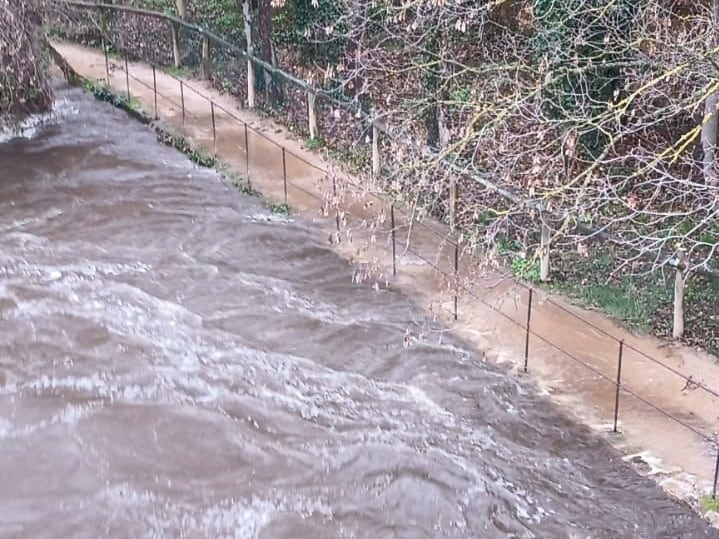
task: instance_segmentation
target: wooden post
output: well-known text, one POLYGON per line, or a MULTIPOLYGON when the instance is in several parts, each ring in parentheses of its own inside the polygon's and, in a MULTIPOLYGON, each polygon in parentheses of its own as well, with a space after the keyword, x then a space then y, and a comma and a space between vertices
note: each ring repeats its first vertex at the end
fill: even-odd
POLYGON ((685 273, 686 267, 686 252, 680 248, 677 252, 677 261, 675 277, 674 298, 673 329, 673 338, 678 339, 682 337, 684 333, 684 297, 686 277, 685 273))
POLYGON ((181 68, 181 55, 179 41, 179 33, 177 25, 173 24, 171 25, 172 32, 172 40, 173 50, 174 68, 181 68))
MULTIPOLYGON (((243 18, 246 42, 246 50, 248 55, 251 55, 253 51, 252 38, 252 13, 250 4, 250 0, 243 0, 243 18)), ((247 64, 247 105, 249 109, 254 109, 255 105, 255 83, 254 66, 251 60, 248 57, 247 64)))
POLYGON ((454 174, 450 174, 449 183, 449 221, 450 233, 454 233, 456 226, 456 217, 457 195, 457 191, 456 178, 454 174))
POLYGON ((372 127, 372 176, 375 180, 379 177, 381 165, 380 157, 379 144, 379 129, 373 122, 372 127))
POLYGON ((541 231, 540 258, 540 280, 543 282, 548 282, 550 275, 550 241, 551 233, 549 228, 543 221, 541 231))
POLYGON ((202 79, 209 79, 211 75, 210 42, 208 36, 203 34, 202 39, 201 64, 200 75, 202 79))
POLYGON ((316 112, 315 107, 316 95, 312 91, 308 91, 307 97, 308 99, 308 109, 309 127, 310 139, 314 139, 318 137, 319 133, 317 122, 316 112))

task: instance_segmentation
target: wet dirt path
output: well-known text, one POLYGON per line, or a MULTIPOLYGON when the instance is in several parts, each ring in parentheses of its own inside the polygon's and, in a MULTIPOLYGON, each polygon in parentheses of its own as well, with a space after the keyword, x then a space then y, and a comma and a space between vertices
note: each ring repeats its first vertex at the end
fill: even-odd
MULTIPOLYGON (((399 248, 399 277, 390 278, 391 255, 388 250, 386 228, 374 231, 373 238, 363 227, 364 219, 372 219, 378 211, 387 211, 386 205, 359 196, 353 203, 349 194, 344 206, 348 211, 343 226, 344 241, 333 248, 355 264, 371 264, 385 273, 376 279, 412 296, 465 339, 486 351, 486 361, 509 364, 519 374, 523 358, 527 292, 510 280, 498 280, 498 275, 469 268, 467 256, 460 260, 461 271, 472 283, 472 292, 505 314, 506 318, 464 294, 460 294, 458 323, 451 320, 452 297, 444 280, 424 265, 417 255, 399 248), (346 229, 352 229, 351 241, 346 229)), ((289 202, 295 213, 310 219, 329 236, 334 230, 334 221, 319 214, 333 186, 321 169, 330 167, 321 157, 308 151, 287 131, 239 107, 232 97, 221 95, 201 81, 188 82, 261 133, 262 137, 249 130, 249 172, 253 185, 273 201, 284 201, 283 166, 280 144, 310 163, 304 163, 288 155, 285 165, 290 179, 289 202)), ((609 436, 609 440, 627 453, 646 449, 651 456, 645 457, 666 489, 686 498, 707 490, 714 470, 715 447, 624 392, 620 400, 620 436, 609 436)), ((609 433, 614 405, 614 385, 537 338, 530 337, 530 380, 577 418, 602 434, 609 433)), ((630 350, 625 350, 623 376, 625 385, 710 437, 719 429, 716 398, 700 390, 685 387, 686 381, 630 350)), ((534 300, 532 328, 537 332, 609 378, 616 377, 617 341, 567 315, 540 294, 534 300)), ((710 359, 685 348, 667 347, 655 339, 631 335, 598 314, 580 310, 555 299, 563 309, 580 314, 595 325, 676 370, 713 388, 719 388, 719 370, 710 359)), ((184 88, 186 116, 183 128, 179 84, 170 77, 158 71, 157 78, 159 92, 158 109, 160 119, 209 149, 213 148, 209 101, 184 88)), ((218 156, 242 174, 247 168, 244 127, 218 109, 216 113, 218 156)), ((57 44, 61 53, 78 72, 93 79, 105 78, 104 58, 96 51, 69 44, 57 44)), ((420 229, 413 229, 411 250, 433 261, 451 274, 453 250, 447 247, 440 250, 438 237, 420 229)), ((150 115, 154 114, 151 68, 134 62, 129 71, 146 84, 130 79, 131 92, 150 115)), ((126 80, 118 62, 113 62, 111 82, 116 91, 125 91, 126 80)), ((406 222, 398 215, 398 227, 402 233, 409 229, 406 222)))

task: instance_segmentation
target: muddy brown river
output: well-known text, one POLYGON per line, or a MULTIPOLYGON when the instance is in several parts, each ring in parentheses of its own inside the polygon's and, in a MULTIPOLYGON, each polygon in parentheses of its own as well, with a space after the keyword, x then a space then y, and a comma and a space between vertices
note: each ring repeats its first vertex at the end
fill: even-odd
POLYGON ((719 537, 698 516, 627 466, 603 441, 563 417, 562 413, 448 333, 424 321, 422 310, 400 294, 352 283, 353 268, 333 253, 311 222, 271 215, 259 200, 242 195, 210 171, 196 168, 181 155, 158 144, 150 130, 76 90, 61 88, 58 96, 63 119, 34 138, 0 144, 0 538, 442 538, 672 538, 719 537), (406 330, 419 337, 405 342, 406 330))

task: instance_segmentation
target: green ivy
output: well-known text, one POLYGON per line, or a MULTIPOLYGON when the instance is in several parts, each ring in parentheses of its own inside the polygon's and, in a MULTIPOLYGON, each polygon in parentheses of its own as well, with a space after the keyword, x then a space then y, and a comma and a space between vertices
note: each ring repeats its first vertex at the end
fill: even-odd
MULTIPOLYGON (((534 12, 537 22, 536 30, 530 41, 537 63, 547 63, 551 82, 544 87, 543 101, 546 114, 553 119, 570 120, 575 117, 590 117, 600 112, 613 98, 615 92, 621 88, 622 72, 613 63, 625 59, 635 52, 626 48, 631 25, 646 0, 618 0, 607 7, 605 0, 534 0, 534 12)), ((592 154, 600 152, 607 141, 596 131, 584 135, 580 147, 592 154)))
POLYGON ((349 29, 346 22, 337 22, 347 20, 346 14, 343 9, 341 3, 331 0, 319 0, 317 8, 312 5, 312 0, 288 0, 284 10, 280 11, 273 19, 273 39, 276 43, 284 45, 296 50, 301 61, 325 66, 326 64, 336 65, 342 58, 346 50, 348 43, 346 35, 349 29), (306 32, 330 27, 334 29, 330 35, 323 34, 319 36, 307 37, 306 32))

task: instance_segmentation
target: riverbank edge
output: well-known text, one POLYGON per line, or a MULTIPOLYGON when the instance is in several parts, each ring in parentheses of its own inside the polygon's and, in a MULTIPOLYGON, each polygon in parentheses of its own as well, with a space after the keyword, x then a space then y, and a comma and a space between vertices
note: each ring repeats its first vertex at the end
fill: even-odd
MULTIPOLYGON (((248 184, 242 182, 238 183, 227 170, 222 170, 220 161, 202 151, 201 147, 193 147, 186 138, 163 126, 150 115, 145 113, 122 95, 114 92, 111 88, 103 85, 76 72, 51 44, 50 48, 56 63, 71 86, 79 87, 92 94, 97 99, 124 111, 132 118, 147 126, 155 132, 158 141, 179 151, 194 163, 204 168, 215 169, 224 179, 229 179, 242 194, 265 197, 248 184)), ((691 480, 682 476, 683 472, 679 474, 663 469, 653 461, 650 451, 638 451, 623 444, 622 439, 604 435, 592 425, 578 419, 574 419, 587 426, 608 443, 622 459, 629 463, 639 475, 651 477, 665 493, 688 507, 701 516, 713 527, 719 528, 719 500, 711 500, 706 494, 706 490, 700 488, 691 480)))

